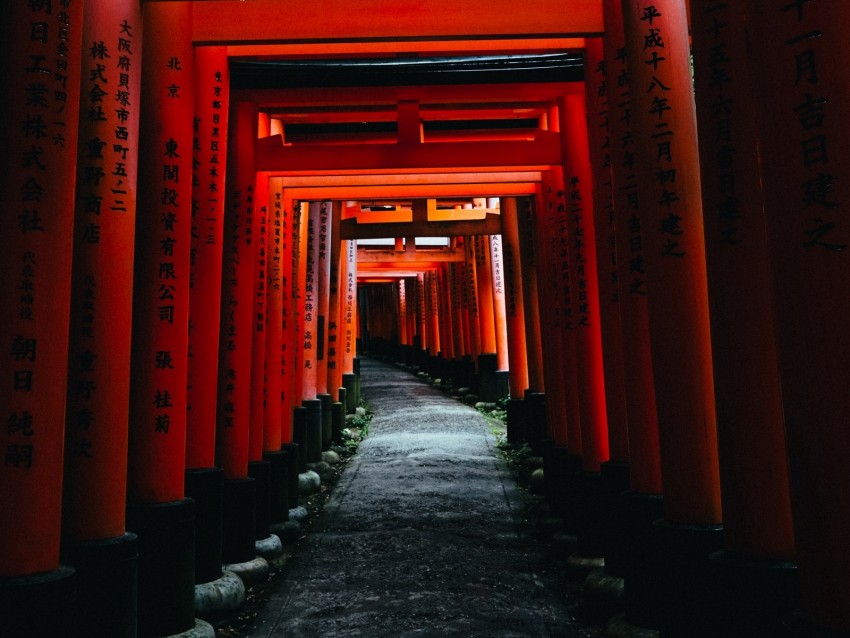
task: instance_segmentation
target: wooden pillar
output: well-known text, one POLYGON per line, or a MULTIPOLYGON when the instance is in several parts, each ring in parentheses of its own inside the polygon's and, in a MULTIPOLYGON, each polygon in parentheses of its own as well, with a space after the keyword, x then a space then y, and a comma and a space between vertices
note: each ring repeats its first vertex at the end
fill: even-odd
POLYGON ((611 167, 617 259, 620 265, 618 276, 620 287, 619 299, 623 340, 626 409, 628 417, 630 487, 636 494, 660 494, 663 488, 652 357, 650 345, 644 234, 648 226, 643 226, 638 189, 636 142, 633 127, 633 107, 631 99, 631 86, 625 41, 621 0, 604 0, 605 37, 604 48, 609 99, 608 122, 612 161, 611 167))
POLYGON ((528 388, 528 354, 526 342, 524 299, 522 293, 524 281, 520 263, 519 233, 517 204, 516 197, 502 198, 501 206, 502 226, 501 236, 503 253, 505 299, 510 375, 510 387, 511 397, 521 399, 528 388))
POLYGON ((224 184, 226 168, 229 101, 229 74, 225 47, 196 47, 195 52, 195 131, 194 157, 190 299, 186 468, 212 468, 215 464, 216 400, 219 347, 224 207, 224 184))
POLYGON ((476 279, 481 340, 481 349, 484 354, 496 354, 497 350, 496 340, 495 317, 493 310, 493 285, 491 268, 489 258, 489 243, 486 236, 475 236, 475 257, 476 279))
POLYGON ((603 54, 603 42, 601 38, 587 38, 586 43, 586 68, 585 83, 588 143, 593 181, 593 222, 596 240, 597 272, 601 339, 604 367, 604 379, 610 455, 612 462, 627 463, 629 458, 624 371, 623 337, 621 321, 619 273, 616 244, 611 169, 611 143, 609 131, 609 79, 603 54))
POLYGON ((487 242, 488 258, 492 280, 493 311, 497 361, 497 371, 509 371, 507 324, 503 254, 501 235, 490 235, 487 242))
POLYGON ((249 450, 249 423, 251 411, 251 366, 253 310, 254 254, 253 230, 256 211, 254 193, 256 175, 254 161, 257 136, 257 106, 251 103, 241 102, 232 105, 229 132, 223 258, 223 269, 216 448, 216 463, 224 470, 223 513, 223 562, 228 563, 246 562, 255 558, 255 484, 248 474, 249 450))
POLYGON ((306 226, 306 246, 304 298, 304 313, 302 319, 303 333, 302 338, 303 358, 302 375, 304 379, 304 383, 301 395, 301 399, 315 399, 317 394, 318 378, 318 365, 317 361, 319 313, 319 236, 321 224, 322 210, 325 206, 325 202, 310 202, 306 226))
POLYGON ((850 632, 850 589, 845 578, 850 562, 850 553, 844 533, 850 518, 845 496, 850 479, 847 463, 848 441, 846 434, 848 360, 847 321, 849 316, 850 228, 844 215, 850 201, 850 186, 846 179, 850 162, 850 129, 841 107, 850 97, 846 72, 848 53, 842 27, 850 17, 850 5, 813 0, 809 2, 747 3, 750 74, 759 92, 760 152, 769 251, 773 269, 776 338, 784 411, 795 535, 804 617, 816 627, 812 634, 825 629, 841 633, 850 632))
POLYGON ((538 288, 538 261, 534 246, 534 217, 537 212, 532 197, 518 198, 518 217, 519 231, 518 236, 521 268, 523 275, 523 285, 522 289, 526 330, 526 344, 528 352, 528 367, 529 389, 534 392, 545 393, 545 381, 543 371, 542 329, 538 288))
POLYGON ((345 280, 344 273, 345 259, 342 259, 342 244, 339 233, 342 202, 334 201, 332 207, 332 214, 330 234, 329 306, 327 324, 328 343, 327 348, 328 392, 335 402, 339 400, 339 390, 342 386, 342 369, 341 334, 342 284, 345 280))
POLYGON ((269 181, 268 174, 257 172, 254 185, 254 210, 250 244, 253 262, 252 293, 252 310, 251 333, 252 339, 251 362, 251 381, 250 386, 251 402, 249 426, 249 462, 255 463, 262 460, 264 446, 266 383, 265 372, 266 360, 267 318, 268 239, 269 217, 269 181))
POLYGON ((559 113, 561 118, 562 146, 565 165, 566 209, 571 250, 569 255, 577 356, 583 456, 583 469, 588 472, 599 472, 601 463, 608 460, 609 455, 601 333, 591 175, 587 139, 585 101, 581 94, 573 94, 561 99, 559 113))
MULTIPOLYGON (((60 524, 62 516, 63 461, 64 445, 72 445, 71 459, 88 445, 83 427, 65 444, 67 391, 68 359, 75 190, 81 62, 92 63, 83 53, 83 2, 74 2, 58 16, 46 6, 34 7, 18 2, 3 9, 4 68, 0 72, 3 85, 0 107, 8 120, 0 132, 3 160, 0 178, 8 205, 0 219, 0 264, 7 280, 0 290, 0 337, 3 349, 0 403, 4 408, 0 442, 4 460, 0 467, 0 508, 5 514, 0 525, 0 614, 4 619, 4 629, 12 634, 25 628, 57 635, 66 628, 72 613, 73 570, 60 564, 60 524), (40 594, 53 586, 57 591, 56 598, 40 594)), ((116 490, 102 499, 104 511, 94 524, 86 524, 84 512, 72 515, 78 522, 72 534, 96 538, 123 533, 124 500, 119 495, 126 479, 123 457, 112 453, 126 451, 126 428, 98 429, 98 463, 105 470, 104 477, 81 478, 82 490, 91 482, 99 490, 116 490)), ((85 496, 79 507, 94 512, 99 505, 94 495, 85 496)), ((90 107, 86 96, 83 112, 90 107)))
POLYGON ((295 290, 293 301, 294 314, 294 347, 293 354, 294 374, 293 379, 294 405, 298 406, 304 397, 304 318, 305 296, 307 253, 309 204, 305 202, 297 202, 294 207, 295 219, 294 224, 295 242, 295 252, 293 262, 293 279, 295 290))
POLYGON ((282 443, 290 445, 293 441, 293 409, 296 404, 296 396, 294 391, 295 309, 294 305, 295 283, 293 276, 293 265, 296 252, 294 226, 295 204, 283 189, 280 180, 273 178, 271 182, 274 193, 275 207, 280 203, 281 213, 281 279, 281 341, 280 348, 281 402, 281 435, 282 443))
POLYGON ((263 452, 268 453, 280 451, 282 444, 282 413, 283 401, 282 396, 283 362, 283 284, 285 260, 284 231, 284 204, 279 184, 273 184, 269 179, 269 209, 267 230, 266 289, 266 328, 264 368, 265 383, 263 452))
POLYGON ((575 348, 568 313, 570 309, 568 276, 566 254, 566 240, 557 229, 557 203, 551 177, 546 175, 538 197, 540 213, 535 219, 535 249, 542 270, 552 275, 538 280, 542 316, 541 329, 548 345, 543 351, 544 381, 548 390, 546 405, 548 438, 554 445, 563 447, 569 444, 577 446, 575 454, 581 453, 581 438, 569 442, 569 420, 579 420, 577 386, 573 377, 570 383, 568 372, 574 364, 575 348))
POLYGON ((399 345, 404 346, 409 345, 408 328, 408 316, 407 299, 406 282, 403 278, 398 280, 398 286, 397 290, 398 298, 398 323, 399 345))
POLYGON ((316 258, 318 287, 317 294, 317 330, 316 347, 317 369, 317 394, 328 394, 328 360, 327 356, 330 295, 331 259, 330 245, 334 238, 331 233, 331 225, 333 209, 333 204, 329 201, 323 201, 320 206, 320 213, 318 223, 317 260, 316 258))
POLYGON ((420 346, 422 351, 427 352, 430 346, 430 341, 428 336, 427 323, 427 302, 425 278, 425 273, 418 273, 416 286, 417 294, 418 322, 418 330, 420 337, 420 346))
POLYGON ((685 3, 681 0, 623 2, 627 54, 633 90, 631 96, 640 195, 650 317, 649 322, 665 491, 665 515, 670 522, 681 524, 718 524, 721 519, 713 386, 698 154, 685 3))
POLYGON ((190 259, 191 250, 194 84, 190 2, 145 5, 139 144, 139 166, 132 334, 128 495, 131 507, 127 526, 140 536, 139 615, 140 634, 145 636, 178 633, 194 627, 194 581, 195 527, 193 501, 184 498, 187 408, 190 259))
POLYGON ((467 235, 464 239, 464 254, 465 280, 467 288, 467 297, 469 301, 469 312, 471 351, 473 359, 476 363, 478 357, 482 351, 480 317, 479 319, 478 297, 477 278, 475 262, 475 238, 467 235))

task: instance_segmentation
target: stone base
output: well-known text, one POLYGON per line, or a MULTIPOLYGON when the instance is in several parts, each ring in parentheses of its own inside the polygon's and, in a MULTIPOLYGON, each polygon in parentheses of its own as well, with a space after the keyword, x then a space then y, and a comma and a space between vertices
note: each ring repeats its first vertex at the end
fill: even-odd
POLYGON ((76 571, 68 566, 60 566, 56 571, 21 577, 0 578, 0 619, 2 619, 2 635, 24 638, 40 638, 44 636, 60 636, 68 634, 68 628, 73 626, 77 600, 76 589, 76 571))
POLYGON ((255 545, 257 555, 269 561, 275 560, 276 559, 283 555, 283 548, 281 540, 276 534, 271 534, 264 539, 256 540, 255 545))
POLYGON ((697 525, 675 524, 661 518, 652 524, 647 535, 647 551, 634 570, 630 570, 625 577, 626 619, 639 626, 661 630, 666 635, 695 637, 709 634, 701 633, 707 625, 708 610, 711 605, 709 577, 710 570, 709 555, 722 546, 722 525, 697 525))
POLYGON ((300 495, 310 495, 319 491, 321 483, 321 480, 319 476, 316 472, 307 470, 306 472, 299 474, 298 481, 298 490, 300 495))
POLYGON ((222 551, 222 504, 223 468, 210 468, 187 469, 185 475, 185 496, 192 499, 195 503, 196 522, 195 527, 195 583, 204 583, 214 581, 221 577, 222 551))
POLYGON ((240 578, 246 587, 250 587, 266 580, 269 574, 269 565, 266 559, 261 557, 257 557, 252 560, 240 563, 226 564, 223 566, 223 570, 232 572, 240 578))
POLYGON ((783 617, 800 605, 799 583, 796 564, 789 561, 761 560, 749 558, 726 550, 711 554, 709 592, 714 595, 708 620, 714 635, 733 636, 779 636, 784 632, 783 617))
POLYGON ((163 638, 215 638, 216 633, 213 627, 208 623, 200 619, 196 619, 195 624, 193 628, 178 634, 172 634, 163 638))
POLYGON ((577 577, 583 580, 593 571, 604 569, 604 559, 598 556, 587 555, 581 552, 575 552, 567 558, 566 564, 567 570, 577 577))
POLYGON ((306 464, 321 461, 323 427, 322 422, 322 402, 318 399, 306 399, 302 401, 302 405, 306 410, 305 455, 306 464))
POLYGON ((77 570, 77 589, 76 636, 101 636, 106 637, 135 635, 138 619, 137 595, 138 591, 138 538, 135 534, 128 533, 115 538, 62 544, 62 560, 77 570))
POLYGON ((194 583, 195 569, 194 502, 188 498, 178 501, 154 504, 135 504, 128 508, 127 528, 139 536, 138 565, 138 638, 179 634, 195 627, 194 600, 194 583))
POLYGON ((602 568, 589 572, 585 581, 583 590, 585 602, 591 614, 597 617, 610 617, 623 609, 624 589, 624 579, 609 575, 602 568))
POLYGON ((232 572, 224 571, 221 577, 217 580, 195 586, 195 612, 198 618, 210 620, 224 616, 237 610, 245 603, 245 586, 240 577, 232 572))
POLYGON ((633 624, 626 620, 623 614, 613 617, 606 625, 605 632, 606 638, 659 638, 661 634, 656 630, 642 627, 633 624))
POLYGON ((272 533, 278 537, 283 545, 290 545, 292 544, 301 538, 302 528, 301 524, 295 520, 289 520, 285 522, 272 525, 272 533))

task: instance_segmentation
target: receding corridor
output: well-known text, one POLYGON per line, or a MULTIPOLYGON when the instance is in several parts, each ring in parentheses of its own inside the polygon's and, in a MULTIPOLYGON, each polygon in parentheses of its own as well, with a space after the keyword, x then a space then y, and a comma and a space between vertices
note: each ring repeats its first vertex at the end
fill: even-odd
POLYGON ((362 361, 363 394, 374 412, 370 433, 342 477, 316 526, 275 584, 271 599, 259 616, 251 636, 525 636, 579 636, 571 624, 562 565, 552 563, 526 519, 527 497, 518 489, 497 448, 494 434, 483 416, 407 372, 366 357, 362 361))

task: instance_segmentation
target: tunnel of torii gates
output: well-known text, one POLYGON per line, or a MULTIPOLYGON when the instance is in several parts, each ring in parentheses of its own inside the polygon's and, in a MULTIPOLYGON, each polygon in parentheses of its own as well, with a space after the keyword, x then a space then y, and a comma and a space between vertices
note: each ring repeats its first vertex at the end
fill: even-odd
POLYGON ((3 3, 2 32, 2 185, 0 367, 0 634, 22 635, 135 635, 171 635, 195 626, 194 587, 222 578, 222 565, 252 561, 261 540, 297 501, 297 473, 325 449, 358 399, 356 343, 467 384, 483 400, 508 399, 509 434, 544 455, 548 498, 575 527, 584 552, 605 556, 608 573, 625 578, 627 621, 663 629, 671 610, 698 607, 700 582, 732 594, 746 614, 800 607, 800 626, 850 632, 850 435, 850 263, 850 223, 842 215, 850 199, 850 129, 840 110, 848 101, 850 55, 839 26, 850 24, 850 3, 818 1, 734 2, 673 0, 485 1, 424 0, 405 10, 386 0, 164 2, 43 0, 3 3))

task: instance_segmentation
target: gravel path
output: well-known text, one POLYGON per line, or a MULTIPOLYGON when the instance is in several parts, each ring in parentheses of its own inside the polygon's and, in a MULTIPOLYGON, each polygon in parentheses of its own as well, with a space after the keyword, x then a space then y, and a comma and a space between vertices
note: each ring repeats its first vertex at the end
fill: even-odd
POLYGON ((496 440, 484 416, 401 370, 364 357, 361 369, 362 391, 374 414, 369 433, 338 483, 324 511, 270 593, 270 600, 257 617, 251 637, 364 636, 368 637, 449 636, 527 637, 587 635, 572 626, 561 570, 534 539, 532 526, 525 520, 526 502, 496 448, 496 440))

